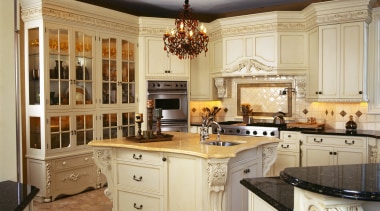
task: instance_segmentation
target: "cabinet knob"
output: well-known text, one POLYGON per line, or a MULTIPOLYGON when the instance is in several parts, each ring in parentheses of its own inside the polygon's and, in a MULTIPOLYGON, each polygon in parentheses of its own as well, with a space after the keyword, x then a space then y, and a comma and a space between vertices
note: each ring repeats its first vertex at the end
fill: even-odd
POLYGON ((250 172, 250 169, 247 169, 243 170, 244 174, 246 174, 250 172))
POLYGON ((162 160, 164 162, 168 159, 165 157, 163 157, 162 160))
POLYGON ((291 135, 288 135, 288 138, 291 138, 291 135))
POLYGON ((66 162, 64 161, 63 160, 62 165, 66 165, 66 162))
POLYGON ((86 158, 84 158, 85 161, 89 161, 88 160, 87 156, 86 158))
POLYGON ((314 137, 314 142, 319 143, 321 143, 323 141, 322 137, 319 141, 315 138, 314 137))
POLYGON ((363 92, 361 91, 359 91, 359 94, 363 94, 363 92))

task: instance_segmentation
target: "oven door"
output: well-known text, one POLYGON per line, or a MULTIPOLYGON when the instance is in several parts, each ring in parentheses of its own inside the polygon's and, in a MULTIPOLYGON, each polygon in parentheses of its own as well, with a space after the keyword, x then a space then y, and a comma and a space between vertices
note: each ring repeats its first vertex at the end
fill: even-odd
POLYGON ((185 91, 178 92, 174 91, 169 91, 165 92, 162 91, 158 92, 148 92, 148 98, 149 100, 153 100, 154 104, 154 108, 161 108, 162 110, 162 116, 163 116, 162 120, 179 120, 186 121, 187 123, 188 113, 187 114, 188 109, 187 94, 185 91))

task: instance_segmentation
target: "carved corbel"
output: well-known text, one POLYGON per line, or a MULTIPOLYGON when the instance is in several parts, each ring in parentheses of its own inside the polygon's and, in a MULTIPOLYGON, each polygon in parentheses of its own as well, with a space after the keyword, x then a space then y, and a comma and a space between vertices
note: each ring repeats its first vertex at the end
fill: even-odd
POLYGON ((265 175, 269 172, 270 168, 273 164, 275 161, 277 157, 277 149, 278 143, 271 143, 263 146, 263 152, 262 150, 263 156, 262 163, 263 175, 265 175))
POLYGON ((227 177, 228 163, 229 159, 217 159, 215 160, 208 160, 208 164, 207 169, 208 174, 209 194, 209 198, 210 210, 217 211, 221 211, 223 206, 223 195, 227 177))
POLYGON ((215 81, 215 85, 217 89, 218 97, 221 98, 225 96, 226 92, 226 87, 224 83, 224 78, 216 78, 214 79, 215 81))
POLYGON ((104 174, 107 179, 108 187, 104 190, 104 194, 111 200, 113 199, 113 186, 112 167, 112 149, 108 148, 103 148, 97 149, 99 148, 94 148, 94 153, 93 151, 94 157, 94 161, 98 168, 100 168, 102 173, 104 174))

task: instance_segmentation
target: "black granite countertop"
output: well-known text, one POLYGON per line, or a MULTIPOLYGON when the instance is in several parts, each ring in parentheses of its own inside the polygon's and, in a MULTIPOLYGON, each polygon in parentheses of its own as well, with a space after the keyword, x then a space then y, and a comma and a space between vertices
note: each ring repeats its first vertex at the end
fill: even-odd
POLYGON ((293 210, 294 204, 293 206, 294 200, 294 187, 285 182, 278 177, 265 177, 261 178, 246 178, 240 181, 240 183, 252 192, 272 206, 278 210, 283 211, 289 211, 293 210))
POLYGON ((299 131, 304 134, 308 134, 327 135, 338 135, 343 136, 341 135, 350 136, 358 136, 371 137, 380 139, 380 131, 372 130, 358 130, 355 132, 348 132, 344 129, 311 129, 293 128, 289 128, 287 129, 283 129, 283 131, 299 131))
POLYGON ((305 167, 299 167, 285 168, 280 174, 281 178, 287 183, 300 188, 313 192, 330 196, 369 201, 380 201, 380 163, 375 164, 366 164, 344 165, 323 166, 305 167))
POLYGON ((39 191, 39 189, 33 186, 27 185, 24 184, 11 181, 2 181, 4 182, 0 182, 0 210, 3 211, 23 211, 29 204, 37 194, 39 191))

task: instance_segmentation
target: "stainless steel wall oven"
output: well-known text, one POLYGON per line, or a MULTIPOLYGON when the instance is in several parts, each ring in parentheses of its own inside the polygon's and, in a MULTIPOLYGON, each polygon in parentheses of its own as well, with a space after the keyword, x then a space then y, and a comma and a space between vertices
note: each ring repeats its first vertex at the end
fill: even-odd
MULTIPOLYGON (((162 108, 161 130, 164 131, 173 131, 188 132, 188 102, 187 81, 148 81, 147 96, 147 100, 153 100, 154 108, 162 108)), ((156 124, 156 120, 154 116, 154 121, 153 128, 155 131, 156 124)))

